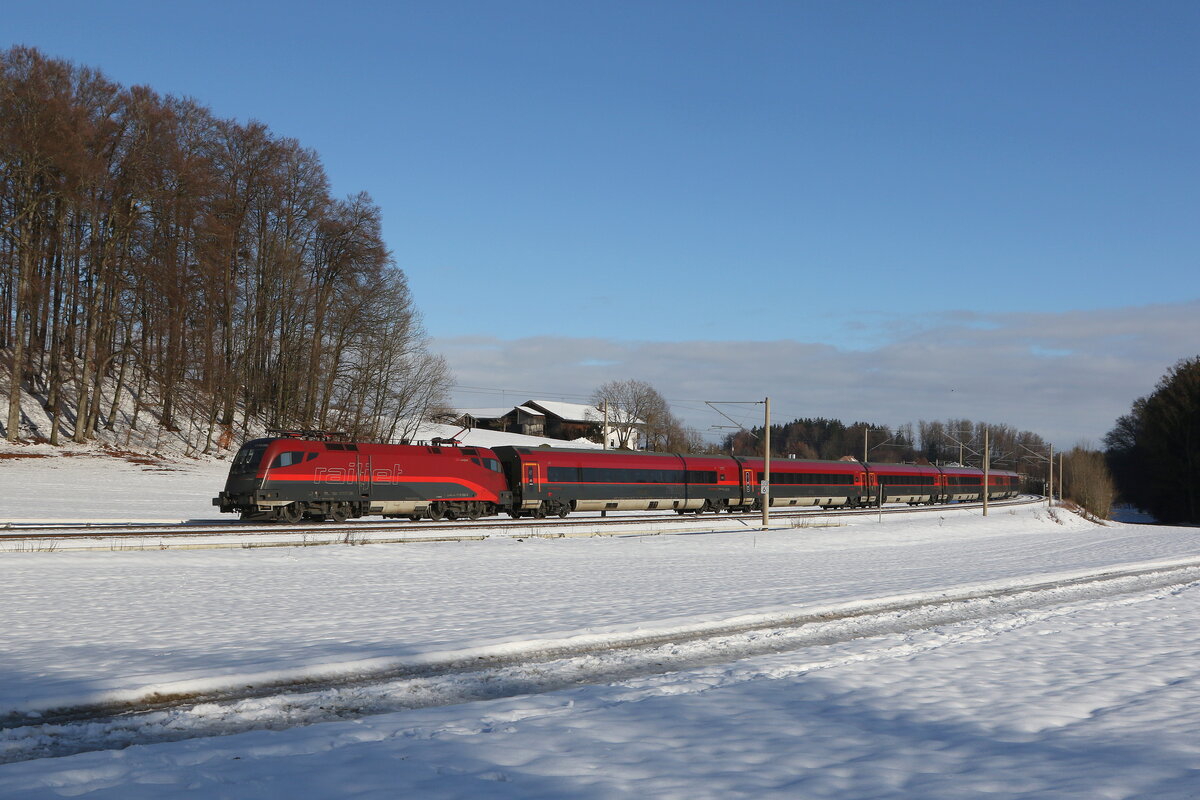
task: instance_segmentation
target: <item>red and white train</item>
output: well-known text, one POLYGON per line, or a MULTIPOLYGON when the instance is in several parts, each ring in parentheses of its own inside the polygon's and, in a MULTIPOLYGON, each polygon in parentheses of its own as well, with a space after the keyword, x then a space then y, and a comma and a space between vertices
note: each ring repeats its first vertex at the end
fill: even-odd
MULTIPOLYGON (((430 444, 380 444, 353 442, 335 435, 295 432, 246 442, 234 457, 224 490, 212 502, 224 512, 239 512, 243 519, 290 522, 303 519, 340 521, 367 516, 443 519, 470 518, 506 513, 514 517, 566 516, 573 511, 666 509, 684 513, 761 510, 764 461, 760 458, 547 447, 502 446, 485 448, 438 440, 430 444)), ((985 491, 983 470, 972 467, 771 459, 769 496, 771 507, 853 507, 892 503, 926 504, 981 500, 985 491)), ((1014 471, 990 470, 986 490, 990 500, 1016 496, 1019 480, 1014 471)))

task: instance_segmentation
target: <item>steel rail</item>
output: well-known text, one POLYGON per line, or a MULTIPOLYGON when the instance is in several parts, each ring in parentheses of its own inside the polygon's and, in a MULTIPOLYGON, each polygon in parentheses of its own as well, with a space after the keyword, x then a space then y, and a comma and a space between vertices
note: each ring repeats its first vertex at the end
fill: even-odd
MULTIPOLYGON (((527 519, 456 520, 448 522, 368 520, 351 523, 305 522, 293 524, 277 523, 246 523, 235 520, 218 524, 196 523, 7 523, 0 527, 0 541, 12 540, 93 539, 143 537, 202 537, 235 535, 328 534, 369 534, 402 531, 415 533, 432 532, 469 536, 474 532, 520 527, 526 529, 548 529, 587 526, 610 526, 646 523, 683 526, 701 520, 715 521, 720 519, 743 520, 757 516, 758 512, 746 512, 706 515, 690 513, 649 515, 633 513, 625 516, 527 519)), ((980 509, 982 502, 948 504, 846 509, 778 509, 774 513, 775 518, 784 520, 908 513, 930 513, 980 509)), ((1044 498, 1025 496, 1011 500, 988 502, 991 507, 1011 507, 1044 502, 1044 498)))

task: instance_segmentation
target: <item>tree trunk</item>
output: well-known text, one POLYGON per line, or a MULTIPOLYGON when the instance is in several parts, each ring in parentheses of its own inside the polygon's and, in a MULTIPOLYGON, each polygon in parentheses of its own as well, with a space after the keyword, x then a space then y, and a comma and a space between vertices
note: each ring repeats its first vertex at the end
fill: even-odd
POLYGON ((29 236, 24 232, 28 229, 23 226, 22 243, 19 253, 19 275, 16 296, 14 329, 9 394, 9 411, 7 421, 7 440, 15 443, 18 439, 21 415, 22 383, 24 374, 26 317, 28 302, 28 291, 29 277, 32 271, 33 254, 29 236))

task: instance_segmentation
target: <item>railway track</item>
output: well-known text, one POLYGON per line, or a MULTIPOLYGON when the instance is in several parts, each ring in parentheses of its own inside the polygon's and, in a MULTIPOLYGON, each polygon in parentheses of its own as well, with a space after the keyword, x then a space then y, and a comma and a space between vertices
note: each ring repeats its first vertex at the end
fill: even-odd
MULTIPOLYGON (((900 595, 735 618, 661 630, 651 629, 532 642, 525 646, 501 645, 445 654, 441 659, 407 663, 401 659, 370 673, 339 674, 333 664, 328 675, 250 684, 231 675, 228 690, 172 694, 160 690, 126 702, 50 709, 35 715, 11 714, 0 717, 0 763, 264 729, 279 729, 428 707, 556 691, 582 685, 633 679, 776 653, 814 651, 799 658, 793 669, 810 672, 831 663, 826 648, 877 638, 878 657, 887 657, 896 635, 991 618, 1020 621, 1023 615, 1054 613, 1054 608, 1200 582, 1200 557, 1181 559, 1051 575, 1029 576, 912 595, 900 595)), ((936 639, 930 647, 953 643, 954 633, 936 639)))
MULTIPOLYGON (((638 532, 654 534, 707 532, 760 527, 761 511, 714 515, 617 513, 603 518, 594 512, 565 519, 499 519, 448 522, 369 520, 341 524, 306 522, 294 524, 229 522, 217 523, 8 523, 0 527, 0 552, 72 549, 166 549, 171 548, 308 546, 322 544, 396 543, 481 540, 495 536, 555 538, 632 535, 638 532)), ((982 508, 982 503, 958 503, 949 505, 832 510, 814 509, 771 511, 772 527, 801 527, 806 520, 814 526, 838 524, 836 520, 850 517, 921 513, 973 512, 982 508)), ((1010 500, 988 502, 993 509, 1032 505, 1046 500, 1035 496, 1024 496, 1010 500)))

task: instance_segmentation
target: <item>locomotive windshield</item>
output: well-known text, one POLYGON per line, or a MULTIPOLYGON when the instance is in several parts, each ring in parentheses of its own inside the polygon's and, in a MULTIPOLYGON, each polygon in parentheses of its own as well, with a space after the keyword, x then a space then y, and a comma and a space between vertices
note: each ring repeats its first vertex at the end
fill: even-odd
POLYGON ((261 461, 269 442, 260 440, 244 444, 233 460, 231 467, 231 473, 254 473, 261 461))

